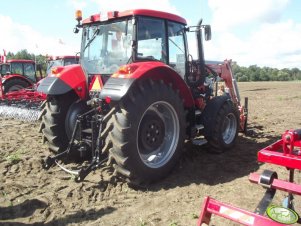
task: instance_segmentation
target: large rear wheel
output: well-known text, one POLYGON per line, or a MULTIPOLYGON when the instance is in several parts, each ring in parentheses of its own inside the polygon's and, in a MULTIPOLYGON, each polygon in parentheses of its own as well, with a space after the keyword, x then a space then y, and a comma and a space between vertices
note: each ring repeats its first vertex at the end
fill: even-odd
POLYGON ((167 175, 175 165, 180 156, 185 136, 185 115, 182 100, 172 87, 167 85, 162 82, 145 81, 135 85, 117 107, 115 112, 106 126, 112 128, 110 133, 106 142, 108 149, 110 163, 114 163, 115 169, 126 177, 135 184, 146 183, 158 180, 167 175))
POLYGON ((30 84, 24 80, 18 79, 11 79, 7 81, 3 84, 4 86, 4 93, 10 92, 13 91, 17 91, 21 89, 23 89, 30 86, 30 84))
POLYGON ((67 94, 55 96, 48 96, 45 104, 43 110, 43 114, 41 124, 41 129, 43 136, 44 141, 48 142, 48 146, 50 150, 55 153, 61 152, 66 150, 70 139, 69 138, 70 131, 66 127, 66 117, 68 113, 70 106, 75 103, 78 98, 73 92, 67 94))

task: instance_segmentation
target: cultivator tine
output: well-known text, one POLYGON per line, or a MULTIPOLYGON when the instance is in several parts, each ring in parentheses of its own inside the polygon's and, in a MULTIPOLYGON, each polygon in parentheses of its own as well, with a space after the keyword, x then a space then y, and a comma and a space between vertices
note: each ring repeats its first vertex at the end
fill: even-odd
POLYGON ((38 104, 36 103, 30 103, 25 105, 23 104, 13 104, 9 105, 1 104, 0 107, 0 117, 11 118, 18 119, 24 121, 30 122, 37 121, 40 113, 40 107, 36 105, 38 104))
POLYGON ((32 109, 20 108, 12 106, 0 106, 0 116, 2 117, 18 119, 24 121, 30 122, 37 121, 40 111, 39 109, 32 109))
POLYGON ((39 120, 40 113, 43 106, 45 104, 46 96, 45 94, 38 92, 33 88, 27 88, 25 89, 21 89, 17 91, 12 91, 7 93, 0 98, 0 117, 13 118, 18 119, 24 121, 28 121, 30 122, 39 120))

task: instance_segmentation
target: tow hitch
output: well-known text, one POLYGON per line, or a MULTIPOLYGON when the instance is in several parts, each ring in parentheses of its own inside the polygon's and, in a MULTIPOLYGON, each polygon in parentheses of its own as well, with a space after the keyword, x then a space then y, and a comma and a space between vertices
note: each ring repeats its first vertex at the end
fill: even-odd
POLYGON ((70 174, 75 175, 75 181, 79 182, 83 181, 90 172, 98 168, 100 168, 104 165, 108 158, 101 155, 101 151, 104 145, 102 134, 103 130, 103 123, 106 121, 105 118, 109 118, 99 113, 100 107, 98 106, 90 110, 83 114, 77 116, 75 126, 73 130, 71 139, 66 150, 53 156, 49 156, 44 160, 42 160, 42 167, 47 170, 56 164, 57 165, 66 172, 70 174), (83 158, 90 154, 89 151, 90 149, 92 158, 90 162, 87 166, 83 166, 76 170, 71 170, 67 168, 62 164, 58 161, 68 158, 77 157, 83 158), (83 129, 84 121, 90 116, 91 129, 83 129), (83 133, 91 134, 87 137, 83 137, 83 133))

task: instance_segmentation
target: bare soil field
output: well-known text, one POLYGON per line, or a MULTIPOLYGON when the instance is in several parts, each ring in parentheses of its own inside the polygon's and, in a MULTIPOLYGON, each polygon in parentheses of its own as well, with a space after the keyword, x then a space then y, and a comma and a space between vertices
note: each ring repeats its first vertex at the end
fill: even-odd
MULTIPOLYGON (((41 160, 49 154, 47 146, 42 143, 42 138, 38 131, 38 123, 28 123, 10 119, 0 118, 0 225, 102 225, 115 226, 119 225, 140 226, 177 226, 196 225, 202 203, 205 196, 210 196, 220 201, 232 204, 251 211, 255 209, 265 191, 262 187, 252 184, 248 181, 248 175, 253 172, 261 172, 265 169, 273 169, 277 171, 280 178, 288 179, 288 173, 285 168, 257 162, 257 152, 262 148, 278 140, 286 129, 294 129, 301 128, 301 82, 260 82, 256 83, 239 83, 241 98, 249 97, 249 135, 239 134, 236 146, 231 150, 222 154, 215 154, 205 147, 198 147, 187 143, 181 160, 168 177, 146 188, 132 188, 119 179, 114 182, 107 181, 106 171, 97 170, 89 175, 83 183, 76 183, 71 176, 55 166, 47 171, 41 168, 41 160)), ((210 225, 237 225, 227 220, 214 216, 210 225)), ((279 204, 286 194, 278 191, 272 203, 279 204)), ((296 171, 296 180, 301 183, 300 173, 296 171)), ((297 211, 301 212, 301 208, 296 205, 297 211)))

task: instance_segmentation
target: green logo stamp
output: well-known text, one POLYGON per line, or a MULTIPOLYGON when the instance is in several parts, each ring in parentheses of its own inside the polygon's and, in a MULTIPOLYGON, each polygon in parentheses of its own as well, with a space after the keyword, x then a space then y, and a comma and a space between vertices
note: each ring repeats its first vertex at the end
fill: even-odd
POLYGON ((298 214, 293 210, 279 206, 276 206, 272 205, 267 208, 266 212, 269 218, 277 222, 284 224, 293 224, 297 222, 299 218, 298 214))

